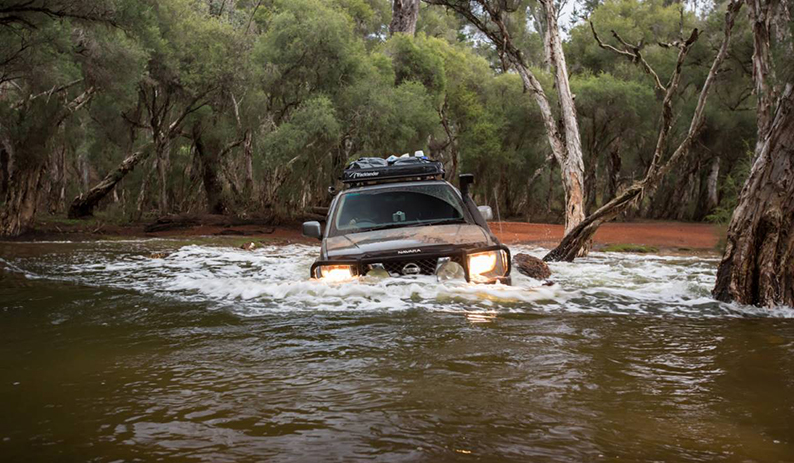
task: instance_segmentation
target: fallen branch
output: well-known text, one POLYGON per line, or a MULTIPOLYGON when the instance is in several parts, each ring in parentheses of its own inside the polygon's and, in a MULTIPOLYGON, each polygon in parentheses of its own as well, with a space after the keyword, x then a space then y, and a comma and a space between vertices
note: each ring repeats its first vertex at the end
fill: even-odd
POLYGON ((114 170, 107 174, 105 178, 85 194, 81 194, 75 198, 70 206, 68 213, 69 218, 82 218, 91 216, 96 205, 108 194, 112 191, 116 184, 142 160, 149 154, 150 143, 143 148, 135 152, 129 156, 114 170))

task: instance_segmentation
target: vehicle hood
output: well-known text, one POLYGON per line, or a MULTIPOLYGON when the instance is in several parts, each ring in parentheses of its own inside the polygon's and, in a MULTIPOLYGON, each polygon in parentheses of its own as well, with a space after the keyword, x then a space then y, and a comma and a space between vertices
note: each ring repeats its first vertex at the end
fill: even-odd
POLYGON ((391 251, 410 250, 429 251, 433 248, 438 248, 449 246, 464 248, 484 247, 495 244, 489 234, 480 226, 471 224, 448 224, 429 226, 399 228, 356 233, 327 238, 324 245, 327 258, 357 257, 364 254, 382 254, 391 251))

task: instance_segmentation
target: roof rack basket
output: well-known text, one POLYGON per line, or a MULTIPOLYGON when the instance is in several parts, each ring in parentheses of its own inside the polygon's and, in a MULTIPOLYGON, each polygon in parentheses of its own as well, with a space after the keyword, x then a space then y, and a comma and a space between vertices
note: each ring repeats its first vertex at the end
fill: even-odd
POLYGON ((413 157, 399 158, 391 164, 384 159, 378 158, 363 158, 353 162, 345 168, 341 178, 342 182, 349 186, 358 186, 366 184, 373 184, 399 180, 443 179, 445 175, 444 167, 441 162, 413 157))

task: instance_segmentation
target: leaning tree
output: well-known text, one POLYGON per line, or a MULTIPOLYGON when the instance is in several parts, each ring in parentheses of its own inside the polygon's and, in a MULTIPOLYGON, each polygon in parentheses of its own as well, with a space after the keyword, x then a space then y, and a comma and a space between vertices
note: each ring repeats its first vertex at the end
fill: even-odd
POLYGON ((509 25, 510 15, 518 10, 519 1, 491 0, 424 0, 429 4, 444 6, 464 17, 491 41, 503 62, 505 68, 513 67, 521 78, 525 91, 531 94, 539 108, 553 156, 561 167, 562 182, 566 197, 565 232, 570 233, 584 218, 584 170, 581 141, 573 95, 569 83, 567 65, 557 24, 557 15, 554 0, 539 0, 545 19, 546 30, 544 37, 550 55, 561 120, 557 120, 550 100, 540 82, 530 68, 521 51, 515 44, 511 36, 509 25))
POLYGON ((790 66, 774 66, 772 48, 779 48, 782 56, 794 54, 794 45, 791 40, 790 18, 786 3, 773 0, 755 0, 747 2, 754 41, 753 76, 757 101, 757 140, 752 168, 743 189, 729 226, 725 252, 718 269, 717 280, 713 293, 716 299, 770 307, 782 304, 794 307, 794 80, 790 66), (775 76, 788 71, 788 76, 775 76))
POLYGON ((653 156, 644 178, 625 189, 613 199, 588 216, 572 230, 566 234, 558 246, 543 258, 547 261, 573 261, 590 240, 600 226, 616 217, 656 189, 667 174, 683 159, 687 156, 704 123, 706 105, 712 85, 727 54, 736 16, 741 8, 743 0, 731 0, 727 6, 724 25, 724 36, 699 95, 697 103, 687 133, 668 159, 663 158, 668 146, 670 133, 675 119, 672 103, 680 84, 682 71, 685 59, 699 36, 699 31, 695 28, 687 39, 681 38, 670 43, 660 44, 664 47, 678 50, 677 61, 667 84, 664 84, 658 74, 645 59, 642 52, 642 45, 631 45, 613 30, 612 34, 618 45, 614 46, 606 43, 598 36, 595 26, 591 23, 591 27, 594 38, 600 47, 613 52, 641 66, 653 79, 656 89, 664 94, 660 128, 653 156))

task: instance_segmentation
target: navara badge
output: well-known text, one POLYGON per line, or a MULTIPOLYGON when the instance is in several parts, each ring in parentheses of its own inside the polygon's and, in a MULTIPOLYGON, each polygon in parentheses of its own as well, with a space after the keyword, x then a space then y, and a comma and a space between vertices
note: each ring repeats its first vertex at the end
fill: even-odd
POLYGON ((401 250, 397 251, 398 256, 399 255, 406 254, 420 253, 422 252, 421 249, 408 249, 406 250, 401 250))

